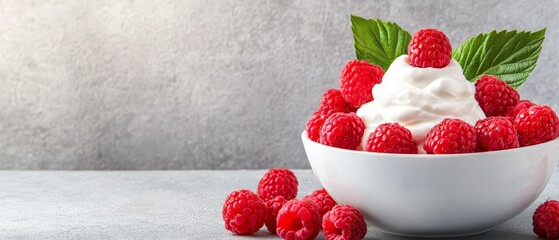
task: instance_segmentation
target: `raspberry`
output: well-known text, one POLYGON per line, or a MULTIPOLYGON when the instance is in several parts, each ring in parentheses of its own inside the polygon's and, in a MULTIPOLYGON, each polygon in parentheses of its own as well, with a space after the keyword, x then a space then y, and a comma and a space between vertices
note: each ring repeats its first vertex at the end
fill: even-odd
POLYGON ((549 239, 559 239, 559 202, 555 200, 548 200, 540 205, 535 211, 533 217, 533 230, 540 238, 549 239))
POLYGON ((364 61, 353 60, 353 61, 348 62, 342 70, 340 81, 340 90, 342 95, 348 103, 350 110, 355 111, 362 105, 373 100, 372 91, 373 86, 381 82, 384 73, 381 67, 364 61))
POLYGON ((367 141, 366 146, 366 151, 372 152, 393 153, 402 153, 417 154, 418 151, 416 143, 412 139, 412 135, 410 131, 397 123, 385 123, 379 125, 370 135, 367 141))
POLYGON ((282 196, 288 200, 295 198, 297 196, 298 186, 298 181, 296 177, 292 171, 288 169, 282 168, 273 168, 266 172, 258 184, 257 193, 265 202, 278 196, 282 196))
POLYGON ((327 117, 324 115, 317 113, 315 113, 307 123, 306 125, 306 129, 307 135, 312 141, 319 142, 320 135, 320 131, 323 124, 327 117))
POLYGON ((477 141, 474 127, 464 121, 457 119, 446 119, 436 125, 429 131, 425 140, 424 149, 427 153, 436 154, 468 153, 476 150, 477 141))
POLYGON ((323 218, 322 225, 324 235, 327 240, 337 240, 341 239, 348 240, 359 240, 364 238, 367 232, 367 226, 365 222, 363 217, 358 210, 348 205, 336 205, 332 210, 325 214, 323 218))
POLYGON ((318 109, 316 113, 324 115, 328 117, 334 113, 339 112, 343 112, 348 113, 350 111, 345 100, 342 95, 340 91, 336 89, 328 89, 323 95, 323 96, 318 109))
POLYGON ((293 199, 284 204, 282 208, 279 211, 277 217, 277 234, 284 239, 295 240, 295 239, 299 240, 314 239, 319 233, 321 222, 320 216, 316 205, 307 200, 303 200, 293 199))
POLYGON ((365 127, 363 121, 354 113, 335 113, 327 119, 324 123, 321 129, 320 134, 320 143, 330 146, 335 147, 347 149, 354 150, 359 146, 365 127))
POLYGON ((505 116, 509 109, 514 107, 518 103, 520 98, 518 93, 516 90, 500 79, 490 75, 484 75, 475 82, 476 93, 475 94, 475 98, 487 117, 494 116, 505 116))
POLYGON ((528 109, 524 109, 519 112, 513 123, 518 133, 520 146, 527 146, 545 142, 555 139, 559 136, 559 120, 555 112, 549 106, 539 106, 532 106, 528 109))
POLYGON ((332 209, 336 204, 335 200, 332 198, 324 188, 322 188, 311 193, 311 194, 304 197, 303 200, 309 200, 317 204, 321 219, 324 214, 332 209))
POLYGON ((512 123, 516 117, 521 110, 527 109, 531 107, 537 105, 528 100, 520 100, 513 108, 509 108, 509 109, 506 114, 506 116, 512 123))
POLYGON ((508 149, 515 148, 519 147, 518 135, 512 123, 505 117, 491 117, 477 121, 474 127, 476 131, 478 143, 478 149, 485 151, 492 151, 508 149))
POLYGON ((287 200, 282 196, 278 196, 266 202, 266 213, 265 224, 267 228, 270 232, 275 234, 276 232, 276 218, 278 213, 281 208, 288 200, 287 200))
POLYGON ((436 29, 422 29, 414 34, 408 46, 408 58, 411 65, 420 68, 426 68, 430 67, 435 68, 444 68, 450 63, 452 50, 450 42, 446 35, 442 32, 436 29))
POLYGON ((222 216, 225 222, 225 228, 235 234, 244 235, 255 233, 263 226, 266 215, 266 208, 259 196, 247 189, 235 191, 230 193, 226 199, 222 211, 222 216))

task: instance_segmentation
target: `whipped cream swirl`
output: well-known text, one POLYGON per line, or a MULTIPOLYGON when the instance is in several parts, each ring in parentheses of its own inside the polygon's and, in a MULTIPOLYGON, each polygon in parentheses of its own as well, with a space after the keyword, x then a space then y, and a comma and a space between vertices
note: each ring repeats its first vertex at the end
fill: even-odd
POLYGON ((447 67, 441 68, 419 68, 409 65, 408 55, 403 55, 394 60, 385 74, 381 83, 374 86, 372 92, 374 100, 361 106, 356 113, 364 122, 366 127, 360 148, 364 149, 370 133, 374 131, 378 125, 388 122, 396 122, 410 130, 414 140, 418 145, 420 153, 424 153, 422 146, 429 130, 445 118, 457 118, 474 125, 477 120, 486 118, 474 96, 475 90, 474 85, 465 78, 461 66, 453 58, 447 67))

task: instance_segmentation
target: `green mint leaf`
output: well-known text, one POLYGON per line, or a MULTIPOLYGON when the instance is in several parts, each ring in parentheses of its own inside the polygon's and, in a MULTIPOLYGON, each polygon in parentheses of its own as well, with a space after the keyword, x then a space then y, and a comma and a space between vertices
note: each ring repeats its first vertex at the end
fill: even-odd
POLYGON ((379 19, 367 19, 357 16, 351 15, 352 30, 354 39, 354 43, 356 58, 360 60, 365 60, 370 63, 378 65, 385 71, 386 71, 395 58, 407 53, 407 49, 408 45, 411 40, 411 35, 395 23, 389 22, 385 22, 379 19))
POLYGON ((524 31, 520 32, 514 31, 505 31, 485 33, 476 36, 467 40, 458 48, 453 50, 453 58, 459 62, 463 69, 465 77, 470 81, 474 81, 486 74, 495 76, 503 80, 511 86, 516 88, 525 82, 531 72, 535 67, 542 48, 542 44, 545 38, 546 29, 545 28, 535 32, 524 31))

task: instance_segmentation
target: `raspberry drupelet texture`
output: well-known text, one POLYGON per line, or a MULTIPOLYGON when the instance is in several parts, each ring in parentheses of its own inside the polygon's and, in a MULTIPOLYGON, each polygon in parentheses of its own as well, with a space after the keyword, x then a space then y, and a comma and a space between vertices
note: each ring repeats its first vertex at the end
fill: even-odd
POLYGON ((363 121, 354 113, 335 113, 327 119, 324 123, 321 129, 320 134, 320 143, 330 146, 335 147, 352 150, 356 150, 359 145, 365 128, 363 121))
POLYGON ((555 240, 559 239, 559 202, 555 200, 548 200, 540 205, 535 211, 533 217, 533 230, 539 237, 544 239, 555 240))
POLYGON ((315 113, 307 123, 306 126, 306 131, 308 138, 312 140, 312 141, 319 142, 320 136, 320 131, 322 126, 327 118, 326 116, 318 113, 315 113))
POLYGON ((348 205, 337 205, 332 208, 332 210, 325 214, 322 221, 322 226, 324 235, 327 240, 359 240, 364 238, 367 231, 367 227, 363 217, 360 212, 356 209, 348 205))
POLYGON ((519 147, 518 135, 516 130, 512 123, 508 118, 504 117, 488 117, 490 118, 482 119, 477 121, 474 127, 476 131, 478 143, 478 150, 483 151, 492 151, 508 149, 515 148, 519 147))
POLYGON ((321 219, 324 214, 332 209, 336 204, 335 200, 332 198, 324 188, 312 192, 310 195, 305 196, 303 199, 305 200, 309 200, 317 204, 321 219))
POLYGON ((349 62, 348 62, 342 70, 340 81, 340 91, 342 95, 347 102, 350 110, 355 111, 362 105, 373 100, 372 91, 373 86, 381 82, 384 73, 381 67, 364 61, 354 60, 349 62))
POLYGON ((324 122, 327 118, 333 114, 338 112, 349 113, 350 111, 347 104, 340 91, 336 89, 328 89, 323 95, 323 96, 317 111, 313 115, 306 125, 306 129, 307 135, 312 141, 319 142, 319 138, 320 130, 324 122))
POLYGON ((306 200, 293 199, 284 204, 278 213, 277 218, 277 234, 284 239, 291 240, 300 240, 313 239, 319 234, 321 223, 321 219, 316 205, 310 201, 306 200))
POLYGON ((422 29, 414 34, 408 46, 408 58, 411 65, 420 68, 426 68, 430 67, 435 68, 444 68, 450 63, 452 50, 450 42, 446 35, 442 32, 436 29, 422 29))
POLYGON ((397 123, 383 123, 378 126, 375 131, 370 134, 366 144, 366 151, 372 152, 391 153, 398 153, 417 154, 418 151, 416 143, 413 141, 411 132, 406 128, 402 126, 397 123))
POLYGON ((520 111, 530 108, 532 106, 533 106, 537 105, 528 100, 520 100, 515 106, 511 108, 507 111, 506 116, 512 123, 520 111))
POLYGON ((494 116, 505 116, 510 109, 515 107, 519 101, 520 97, 517 91, 502 80, 496 77, 489 75, 484 75, 475 82, 475 86, 476 90, 475 94, 475 98, 487 117, 494 116))
POLYGON ((321 114, 328 117, 334 113, 338 112, 342 112, 346 113, 350 112, 346 101, 338 89, 328 89, 323 95, 323 96, 318 109, 315 114, 321 114))
POLYGON ((533 145, 553 140, 559 136, 559 120, 555 112, 549 106, 535 106, 521 110, 517 115, 513 123, 518 133, 520 146, 526 146, 533 145))
POLYGON ((222 216, 225 223, 225 228, 235 234, 242 235, 248 235, 256 232, 263 226, 266 215, 266 209, 265 205, 258 195, 246 189, 235 191, 230 193, 226 199, 222 211, 222 216))
POLYGON ((263 176, 258 185, 257 192, 260 197, 265 201, 272 199, 278 196, 282 196, 288 200, 295 198, 297 196, 298 188, 298 181, 295 175, 291 170, 283 168, 272 168, 263 176))
POLYGON ((274 198, 267 201, 266 202, 266 212, 265 225, 270 232, 275 234, 276 232, 276 220, 278 213, 281 208, 288 200, 287 200, 282 196, 278 196, 274 198))
POLYGON ((430 154, 443 154, 466 153, 475 152, 477 143, 476 134, 474 127, 464 121, 457 119, 450 119, 446 118, 440 123, 434 126, 428 133, 425 141, 424 148, 425 151, 430 154))

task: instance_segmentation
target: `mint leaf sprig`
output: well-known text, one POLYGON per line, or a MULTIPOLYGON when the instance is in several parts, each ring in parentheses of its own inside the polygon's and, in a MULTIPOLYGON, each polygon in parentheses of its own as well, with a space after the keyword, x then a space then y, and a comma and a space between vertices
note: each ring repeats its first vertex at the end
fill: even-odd
MULTIPOLYGON (((516 88, 526 81, 529 75, 536 66, 545 36, 546 30, 545 28, 535 32, 525 31, 496 31, 480 34, 465 41, 457 48, 453 50, 452 57, 459 62, 463 69, 466 79, 473 82, 485 74, 493 75, 503 80, 511 86, 516 88)), ((396 58, 407 53, 407 48, 411 38, 411 34, 396 24, 378 19, 367 19, 357 16, 351 15, 352 28, 356 58, 379 66, 385 71, 396 58)))
POLYGON ((354 41, 355 52, 358 60, 366 60, 367 62, 376 64, 386 71, 392 62, 399 56, 407 53, 408 44, 411 40, 411 35, 395 23, 383 21, 379 19, 374 20, 370 19, 365 19, 358 16, 351 15, 352 29, 354 41))
POLYGON ((545 38, 546 28, 535 32, 521 31, 493 31, 489 33, 480 34, 467 40, 459 47, 453 50, 452 57, 459 62, 463 69, 465 77, 470 81, 475 81, 484 74, 493 75, 501 79, 511 86, 516 88, 526 81, 529 75, 536 66, 537 61, 542 48, 542 44, 545 38))

